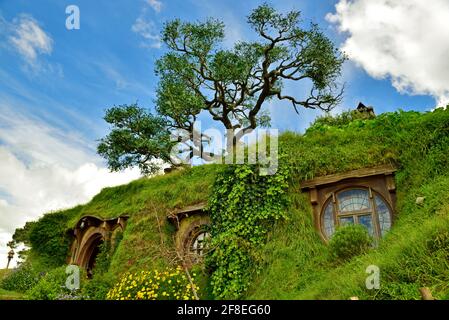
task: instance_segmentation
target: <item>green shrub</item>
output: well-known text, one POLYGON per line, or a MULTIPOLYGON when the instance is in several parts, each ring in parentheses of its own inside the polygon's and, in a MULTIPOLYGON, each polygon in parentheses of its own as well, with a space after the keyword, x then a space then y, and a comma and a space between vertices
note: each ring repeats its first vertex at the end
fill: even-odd
POLYGON ((36 257, 38 257, 42 264, 50 268, 58 267, 65 264, 68 255, 71 242, 71 238, 67 233, 67 221, 76 213, 79 207, 65 211, 50 213, 45 215, 34 224, 29 232, 29 242, 36 257))
POLYGON ((359 255, 365 252, 372 245, 373 239, 369 235, 366 228, 360 225, 355 225, 351 224, 338 228, 332 237, 329 242, 329 249, 332 256, 340 260, 348 260, 355 256, 359 255))
MULTIPOLYGON (((62 266, 52 270, 42 277, 38 283, 34 287, 30 289, 27 293, 28 298, 32 300, 76 300, 83 299, 83 296, 80 296, 81 290, 70 290, 66 287, 66 283, 68 275, 66 272, 66 266, 62 266)), ((86 279, 84 274, 80 271, 80 280, 86 279)))
MULTIPOLYGON (((126 273, 107 294, 107 299, 112 300, 193 300, 195 297, 192 289, 192 285, 181 267, 173 268, 168 267, 164 271, 160 272, 158 270, 148 271, 143 271, 135 273, 126 273)), ((193 290, 198 291, 198 287, 194 281, 194 274, 192 274, 193 290)))
POLYGON ((38 283, 39 279, 39 273, 34 269, 30 263, 25 263, 20 266, 8 274, 5 278, 0 281, 0 287, 6 290, 10 291, 14 291, 23 293, 30 289, 38 283))
POLYGON ((348 110, 334 116, 330 114, 326 114, 323 116, 318 116, 315 120, 307 130, 307 132, 315 131, 320 130, 327 127, 341 127, 350 124, 350 123, 358 120, 359 121, 368 120, 376 117, 372 114, 368 113, 360 112, 356 110, 348 110))
POLYGON ((108 271, 110 264, 111 258, 113 254, 113 251, 111 246, 110 241, 104 241, 99 247, 99 252, 96 258, 95 262, 95 266, 93 272, 95 274, 99 274, 99 275, 103 274, 108 271))
POLYGON ((86 282, 82 289, 82 295, 85 299, 92 300, 106 300, 108 292, 112 289, 116 281, 116 277, 109 273, 99 274, 94 274, 92 279, 86 282))

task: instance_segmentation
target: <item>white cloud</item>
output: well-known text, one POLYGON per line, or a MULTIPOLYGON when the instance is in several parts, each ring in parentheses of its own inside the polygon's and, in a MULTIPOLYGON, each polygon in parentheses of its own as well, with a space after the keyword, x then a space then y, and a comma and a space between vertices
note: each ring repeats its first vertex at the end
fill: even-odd
POLYGON ((150 5, 158 14, 161 11, 162 7, 162 2, 157 0, 146 0, 146 4, 147 2, 149 6, 150 5))
POLYGON ((390 78, 393 86, 401 93, 432 95, 440 106, 449 102, 449 61, 448 57, 449 49, 449 1, 445 0, 424 1, 420 0, 379 0, 375 1, 367 0, 340 0, 336 6, 336 13, 327 15, 328 21, 336 24, 339 31, 348 35, 342 47, 351 60, 366 70, 369 75, 377 79, 390 78))
POLYGON ((53 41, 51 37, 42 29, 34 18, 28 15, 22 15, 14 19, 10 26, 12 34, 9 37, 10 44, 15 48, 28 64, 33 65, 35 64, 39 54, 45 54, 50 55, 52 51, 53 41))
POLYGON ((142 43, 143 47, 157 48, 157 49, 161 47, 161 39, 159 35, 156 27, 153 21, 145 19, 143 16, 137 18, 131 29, 134 32, 138 34, 143 37, 147 41, 142 43))
POLYGON ((15 229, 23 226, 26 221, 35 220, 43 214, 50 211, 71 207, 88 201, 104 187, 123 184, 140 177, 139 171, 134 169, 116 173, 110 173, 108 169, 101 165, 100 159, 96 156, 88 142, 74 133, 65 132, 47 125, 36 119, 13 113, 6 107, 0 105, 0 264, 8 251, 6 245, 15 229))

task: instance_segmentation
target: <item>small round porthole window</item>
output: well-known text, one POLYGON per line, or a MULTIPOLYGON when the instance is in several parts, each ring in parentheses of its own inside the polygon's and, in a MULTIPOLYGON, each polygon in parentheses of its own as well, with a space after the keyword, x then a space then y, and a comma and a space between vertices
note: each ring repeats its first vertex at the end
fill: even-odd
POLYGON ((205 251, 207 248, 207 242, 210 237, 210 235, 207 231, 203 230, 196 234, 196 235, 193 239, 190 249, 191 253, 199 257, 201 257, 204 255, 205 251))
POLYGON ((367 228, 369 234, 375 238, 380 238, 391 228, 392 218, 392 212, 389 206, 382 196, 373 191, 369 188, 350 188, 332 194, 325 204, 322 213, 321 224, 323 233, 328 240, 333 234, 337 226, 341 226, 349 224, 360 224, 367 228))
POLYGON ((193 229, 190 233, 184 246, 184 251, 191 263, 195 263, 200 262, 207 251, 210 239, 210 234, 208 231, 208 225, 200 225, 193 229))

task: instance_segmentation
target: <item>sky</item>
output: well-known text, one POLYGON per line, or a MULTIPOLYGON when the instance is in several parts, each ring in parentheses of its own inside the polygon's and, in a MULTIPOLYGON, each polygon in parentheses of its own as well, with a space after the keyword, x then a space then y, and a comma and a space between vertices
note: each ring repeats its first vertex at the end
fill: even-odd
MULTIPOLYGON (((159 37, 164 22, 177 18, 194 22, 215 16, 226 24, 226 37, 222 46, 230 48, 236 41, 251 39, 255 35, 246 23, 246 16, 263 1, 175 0, 120 0, 116 1, 58 0, 0 0, 0 269, 6 262, 6 245, 15 229, 45 213, 87 202, 104 187, 126 183, 139 177, 140 173, 135 169, 111 173, 95 151, 98 140, 109 132, 103 117, 105 109, 112 106, 137 102, 144 107, 153 109, 158 78, 154 74, 154 62, 167 51, 159 37), (76 5, 80 14, 80 29, 68 29, 66 7, 76 5)), ((285 12, 293 9, 301 11, 304 24, 315 22, 334 43, 345 52, 348 58, 344 65, 340 82, 346 84, 344 99, 334 112, 355 108, 360 101, 375 108, 376 113, 399 110, 428 111, 449 102, 449 0, 419 0, 283 0, 273 2, 276 9, 285 12)), ((298 116, 288 104, 274 101, 268 105, 272 120, 272 128, 302 132, 320 112, 301 110, 298 116)), ((301 88, 293 86, 289 90, 301 92, 301 88)))

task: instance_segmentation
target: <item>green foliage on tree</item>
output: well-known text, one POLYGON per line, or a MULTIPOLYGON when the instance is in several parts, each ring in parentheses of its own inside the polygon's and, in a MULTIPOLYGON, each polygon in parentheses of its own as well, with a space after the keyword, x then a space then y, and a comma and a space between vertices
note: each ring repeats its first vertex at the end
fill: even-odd
POLYGON ((112 130, 108 136, 101 140, 97 150, 100 155, 107 159, 109 168, 114 171, 118 171, 131 166, 137 165, 145 175, 155 172, 158 168, 158 164, 153 161, 157 159, 168 162, 170 161, 170 151, 173 144, 170 140, 170 135, 167 129, 167 121, 160 116, 151 114, 136 104, 124 105, 114 107, 106 111, 105 120, 112 125, 112 130))
POLYGON ((26 222, 25 227, 16 229, 14 234, 13 235, 13 240, 16 244, 22 243, 28 246, 30 245, 30 241, 29 239, 30 233, 32 229, 36 224, 38 222, 34 221, 29 221, 31 222, 26 222))
POLYGON ((222 45, 225 26, 220 20, 209 19, 204 22, 183 22, 178 19, 166 23, 161 37, 169 51, 156 62, 156 73, 159 77, 155 114, 151 114, 136 105, 113 107, 107 111, 105 120, 112 125, 112 131, 99 143, 98 152, 107 159, 110 170, 118 170, 137 165, 145 174, 156 171, 155 158, 171 162, 177 162, 169 157, 169 132, 188 134, 184 141, 186 148, 181 150, 193 157, 197 153, 206 160, 210 160, 208 154, 203 152, 203 138, 193 139, 194 124, 201 112, 205 113, 228 130, 226 151, 230 152, 238 140, 259 126, 269 126, 270 118, 264 106, 267 101, 275 99, 288 101, 297 112, 299 107, 315 109, 330 110, 340 101, 342 92, 336 82, 340 72, 344 57, 314 23, 305 28, 301 22, 299 11, 280 13, 268 4, 263 4, 252 11, 246 20, 257 36, 255 41, 238 41, 231 49, 222 45), (301 97, 288 94, 284 88, 289 81, 310 90, 309 94, 301 97))

